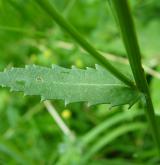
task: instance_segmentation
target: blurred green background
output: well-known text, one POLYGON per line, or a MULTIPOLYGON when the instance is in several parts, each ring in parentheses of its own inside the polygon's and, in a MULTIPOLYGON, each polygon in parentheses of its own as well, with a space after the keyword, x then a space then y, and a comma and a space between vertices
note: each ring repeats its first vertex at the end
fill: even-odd
MULTIPOLYGON (((160 160, 156 154, 156 147, 153 141, 147 124, 142 105, 138 103, 129 110, 127 106, 109 109, 109 105, 100 105, 89 107, 84 103, 76 103, 65 106, 63 101, 53 101, 52 103, 61 118, 72 132, 68 136, 64 134, 59 125, 49 113, 44 105, 37 96, 24 97, 22 93, 10 93, 8 89, 0 88, 0 164, 5 165, 15 165, 19 164, 32 165, 38 164, 43 165, 133 165, 152 165, 156 165, 160 164, 160 160), (139 123, 144 124, 144 127, 139 127, 139 123)), ((81 49, 78 44, 57 25, 44 12, 33 0, 0 0, 0 70, 3 72, 4 68, 17 67, 23 67, 27 64, 35 64, 49 67, 54 64, 69 68, 74 65, 80 68, 84 68, 88 66, 93 67, 98 62, 81 49)), ((51 0, 67 20, 98 50, 102 51, 106 57, 116 66, 122 69, 126 74, 131 75, 129 67, 126 63, 126 53, 112 12, 106 0, 51 0)), ((151 92, 155 108, 157 118, 160 122, 160 36, 160 1, 156 0, 130 0, 131 9, 135 21, 143 58, 143 62, 147 73, 147 78, 151 92)))

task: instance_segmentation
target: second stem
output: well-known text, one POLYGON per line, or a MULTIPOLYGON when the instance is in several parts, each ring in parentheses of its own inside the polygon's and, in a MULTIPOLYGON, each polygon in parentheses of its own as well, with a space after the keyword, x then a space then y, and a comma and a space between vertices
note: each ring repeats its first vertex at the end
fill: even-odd
POLYGON ((160 152, 160 134, 157 123, 154 111, 153 105, 150 94, 147 81, 145 75, 144 71, 142 67, 141 59, 141 55, 139 46, 135 30, 134 25, 133 19, 131 14, 129 6, 127 0, 111 0, 111 5, 112 5, 118 22, 123 40, 125 47, 126 48, 130 64, 134 77, 137 86, 140 91, 144 94, 145 98, 145 110, 149 125, 154 139, 158 148, 159 154, 160 152))

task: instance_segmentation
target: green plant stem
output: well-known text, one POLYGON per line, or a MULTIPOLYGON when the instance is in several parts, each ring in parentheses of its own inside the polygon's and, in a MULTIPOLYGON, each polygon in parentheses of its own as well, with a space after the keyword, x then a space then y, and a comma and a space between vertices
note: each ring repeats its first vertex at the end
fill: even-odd
POLYGON ((113 7, 117 20, 119 24, 121 33, 125 47, 126 48, 130 64, 134 77, 137 86, 139 90, 143 93, 144 93, 145 101, 145 109, 146 114, 150 127, 152 134, 158 148, 160 154, 160 134, 156 120, 154 110, 153 105, 150 94, 147 82, 144 71, 142 67, 141 60, 141 55, 139 46, 135 30, 134 25, 133 19, 131 14, 129 6, 127 0, 110 0, 111 4, 113 7))
POLYGON ((121 112, 114 116, 110 118, 108 118, 103 122, 84 135, 81 140, 83 144, 84 145, 86 146, 87 145, 93 141, 101 134, 110 128, 115 126, 116 124, 121 123, 119 122, 132 118, 143 114, 138 111, 133 110, 135 111, 133 111, 123 112, 123 113, 121 112))
POLYGON ((101 149, 105 146, 107 145, 120 136, 121 136, 127 133, 132 131, 144 129, 145 127, 145 125, 141 123, 137 122, 135 123, 134 123, 122 125, 114 129, 103 136, 96 142, 91 146, 87 153, 84 157, 83 159, 85 160, 89 160, 89 158, 90 158, 101 149))
POLYGON ((55 22, 59 25, 67 32, 89 53, 96 59, 107 69, 114 75, 119 79, 125 83, 125 84, 133 87, 135 86, 133 82, 120 72, 107 61, 106 58, 97 51, 96 50, 96 49, 92 47, 90 43, 84 39, 76 29, 63 18, 63 17, 56 9, 48 0, 35 0, 45 12, 53 18, 55 22))

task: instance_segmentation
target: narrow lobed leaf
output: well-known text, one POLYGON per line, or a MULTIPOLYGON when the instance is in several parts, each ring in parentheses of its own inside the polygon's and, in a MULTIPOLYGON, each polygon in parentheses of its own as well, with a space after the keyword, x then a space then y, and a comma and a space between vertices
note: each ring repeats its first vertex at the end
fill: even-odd
POLYGON ((96 69, 90 68, 86 68, 86 70, 79 69, 73 66, 72 69, 68 69, 60 67, 61 66, 54 65, 50 68, 40 66, 32 65, 28 65, 24 68, 12 68, 3 72, 0 72, 0 85, 3 87, 9 87, 13 91, 23 91, 25 95, 37 95, 41 96, 41 100, 58 99, 64 100, 66 105, 70 103, 77 102, 88 102, 88 105, 92 105, 104 103, 108 103, 112 106, 127 104, 131 105, 135 103, 141 95, 141 93, 135 89, 133 89, 126 85, 115 77, 112 74, 102 67, 96 64, 96 69))

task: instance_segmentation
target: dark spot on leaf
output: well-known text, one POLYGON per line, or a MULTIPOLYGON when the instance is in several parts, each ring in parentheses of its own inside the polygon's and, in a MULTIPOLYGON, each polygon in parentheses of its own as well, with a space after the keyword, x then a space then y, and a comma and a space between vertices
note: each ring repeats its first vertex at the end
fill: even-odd
POLYGON ((36 78, 37 83, 38 82, 43 82, 43 78, 39 76, 36 78))

